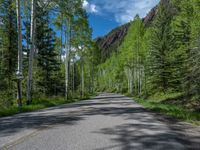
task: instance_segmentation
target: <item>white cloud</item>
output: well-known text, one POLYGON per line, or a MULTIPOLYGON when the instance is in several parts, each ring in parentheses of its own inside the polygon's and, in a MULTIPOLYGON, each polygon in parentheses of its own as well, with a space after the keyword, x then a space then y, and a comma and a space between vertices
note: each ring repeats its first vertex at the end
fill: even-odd
MULTIPOLYGON (((106 15, 112 15, 118 23, 123 24, 127 22, 128 22, 134 18, 137 13, 138 15, 139 13, 140 17, 144 17, 149 11, 152 8, 161 0, 90 0, 91 4, 92 2, 95 7, 95 10, 98 10, 99 13, 97 14, 106 15)), ((86 0, 86 2, 87 6, 91 6, 86 0)))
POLYGON ((97 8, 95 4, 91 4, 86 0, 84 0, 83 3, 83 8, 86 9, 87 12, 92 13, 97 13, 98 12, 97 8))

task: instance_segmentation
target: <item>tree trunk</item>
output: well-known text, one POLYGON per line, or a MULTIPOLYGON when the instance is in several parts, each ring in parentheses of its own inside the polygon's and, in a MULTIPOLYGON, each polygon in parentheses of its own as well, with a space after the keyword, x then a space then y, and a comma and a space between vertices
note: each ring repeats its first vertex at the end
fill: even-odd
POLYGON ((92 91, 91 91, 93 94, 94 90, 94 64, 92 64, 92 91))
POLYGON ((33 61, 35 46, 35 41, 34 37, 35 33, 35 0, 32 0, 31 5, 31 29, 30 36, 31 44, 31 48, 29 54, 29 61, 28 76, 28 80, 27 95, 27 103, 28 105, 32 103, 32 92, 33 84, 32 86, 33 82, 33 61))
POLYGON ((60 48, 61 46, 60 53, 60 62, 62 62, 62 57, 63 43, 63 14, 61 14, 61 41, 60 45, 61 43, 60 48))
POLYGON ((22 58, 23 60, 22 55, 22 40, 21 25, 21 12, 20 8, 21 10, 20 0, 16 0, 16 4, 17 20, 18 36, 18 64, 17 75, 16 73, 18 81, 17 83, 18 85, 17 84, 18 90, 18 94, 17 98, 18 106, 21 107, 22 105, 22 58))
POLYGON ((81 58, 81 97, 85 96, 84 95, 84 69, 83 58, 81 58))
POLYGON ((75 58, 73 58, 73 65, 72 78, 72 89, 74 95, 75 89, 75 58))
POLYGON ((68 32, 65 33, 65 38, 66 36, 65 41, 66 39, 65 46, 66 54, 65 58, 66 56, 65 63, 65 96, 66 100, 68 100, 69 92, 69 75, 70 71, 69 73, 70 69, 70 51, 71 47, 70 43, 71 44, 70 42, 71 38, 70 40, 71 36, 71 28, 70 19, 68 19, 68 32))
POLYGON ((130 93, 132 96, 133 92, 133 81, 132 68, 129 68, 130 72, 130 93))
POLYGON ((68 73, 69 75, 68 68, 69 63, 68 65, 69 60, 68 62, 69 57, 68 52, 68 43, 67 32, 65 32, 65 42, 66 40, 65 45, 65 97, 67 101, 68 97, 68 73))

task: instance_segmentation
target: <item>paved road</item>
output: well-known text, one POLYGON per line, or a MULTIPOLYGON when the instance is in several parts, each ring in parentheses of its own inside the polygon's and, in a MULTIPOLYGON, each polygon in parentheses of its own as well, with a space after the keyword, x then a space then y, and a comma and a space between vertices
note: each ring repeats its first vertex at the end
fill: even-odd
POLYGON ((200 150, 200 127, 193 126, 189 124, 175 121, 151 112, 145 109, 128 98, 121 95, 113 94, 102 94, 91 100, 83 101, 78 103, 51 108, 34 112, 17 115, 10 117, 0 118, 0 149, 21 150, 182 150, 187 149, 196 150, 194 149, 200 150))

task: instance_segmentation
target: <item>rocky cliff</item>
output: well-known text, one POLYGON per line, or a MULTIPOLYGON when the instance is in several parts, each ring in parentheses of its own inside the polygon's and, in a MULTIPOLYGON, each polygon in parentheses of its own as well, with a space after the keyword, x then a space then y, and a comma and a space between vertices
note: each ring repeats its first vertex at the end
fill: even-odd
POLYGON ((112 52, 117 50, 117 49, 121 44, 128 31, 129 26, 130 24, 128 23, 124 25, 117 28, 113 30, 109 33, 103 37, 97 38, 96 41, 98 47, 101 52, 101 61, 104 62, 106 58, 109 58, 112 52))
MULTIPOLYGON (((128 23, 126 24, 114 29, 109 33, 103 37, 100 37, 96 39, 96 43, 98 48, 99 48, 101 55, 101 62, 103 62, 108 58, 110 57, 113 52, 117 51, 118 47, 120 46, 124 39, 127 34, 130 23, 128 23)), ((155 19, 157 8, 157 6, 156 6, 148 13, 146 17, 143 18, 144 23, 146 27, 150 26, 154 19, 155 19)))

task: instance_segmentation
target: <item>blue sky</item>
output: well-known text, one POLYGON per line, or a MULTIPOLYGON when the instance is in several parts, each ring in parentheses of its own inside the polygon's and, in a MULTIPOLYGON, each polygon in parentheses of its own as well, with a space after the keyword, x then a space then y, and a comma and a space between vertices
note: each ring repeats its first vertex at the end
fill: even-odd
POLYGON ((83 6, 87 11, 88 12, 90 25, 93 29, 93 38, 99 37, 104 35, 110 31, 114 28, 130 21, 134 18, 137 13, 141 16, 139 17, 144 17, 157 3, 158 5, 159 0, 84 0, 83 5, 83 6))

